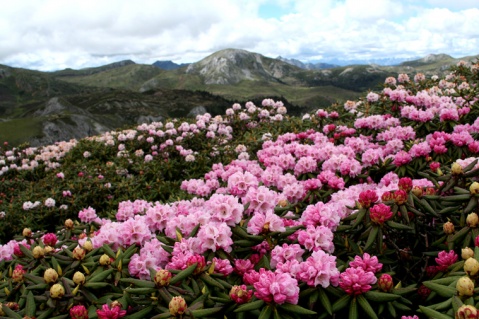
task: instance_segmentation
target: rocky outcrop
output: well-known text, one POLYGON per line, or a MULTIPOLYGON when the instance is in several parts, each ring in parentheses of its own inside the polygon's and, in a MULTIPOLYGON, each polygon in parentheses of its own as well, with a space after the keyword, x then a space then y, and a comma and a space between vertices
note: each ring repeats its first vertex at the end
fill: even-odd
POLYGON ((215 53, 198 62, 189 65, 186 70, 186 74, 198 74, 203 80, 204 84, 209 84, 232 85, 244 80, 261 81, 269 81, 278 82, 288 69, 296 67, 279 60, 268 58, 259 54, 243 50, 233 49, 225 49, 215 53))

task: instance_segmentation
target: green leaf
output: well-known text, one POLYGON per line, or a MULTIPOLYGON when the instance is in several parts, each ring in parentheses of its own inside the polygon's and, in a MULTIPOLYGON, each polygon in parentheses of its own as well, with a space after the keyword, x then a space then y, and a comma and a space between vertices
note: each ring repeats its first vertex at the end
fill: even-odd
POLYGON ((349 311, 349 319, 358 319, 358 313, 356 297, 351 300, 349 311))
POLYGON ((26 301, 25 312, 26 316, 33 317, 35 316, 36 308, 35 300, 33 295, 32 291, 29 291, 27 295, 26 301))
POLYGON ((155 283, 151 281, 142 280, 138 279, 130 278, 122 278, 121 277, 120 282, 124 282, 133 284, 141 288, 153 288, 155 287, 155 283))
POLYGON ((328 313, 328 314, 332 315, 332 307, 329 299, 323 288, 319 288, 319 298, 321 302, 321 303, 328 313))
POLYGON ((150 294, 156 291, 156 288, 126 288, 124 291, 131 294, 142 295, 150 294))
POLYGON ((193 273, 197 266, 197 263, 194 263, 194 264, 188 267, 176 275, 170 280, 170 284, 172 284, 172 285, 184 279, 189 276, 193 273))
POLYGON ((222 290, 224 289, 223 285, 221 284, 206 273, 202 273, 200 276, 200 279, 206 284, 210 286, 216 287, 222 290))
POLYGON ((436 310, 445 310, 450 308, 454 297, 452 298, 447 299, 444 301, 443 302, 428 306, 430 308, 436 310))
POLYGON ((47 319, 51 318, 51 314, 53 313, 55 309, 53 308, 49 308, 43 312, 38 316, 37 315, 36 319, 47 319))
MULTIPOLYGON (((8 316, 8 318, 18 319, 22 319, 23 317, 3 304, 2 303, 2 308, 4 313, 8 316)), ((21 244, 20 246, 22 246, 21 244)))
POLYGON ((456 294, 456 290, 454 287, 441 285, 430 281, 427 281, 422 283, 425 285, 425 286, 438 294, 443 297, 451 297, 456 294))
POLYGON ((147 315, 153 310, 153 306, 149 306, 139 311, 125 317, 125 319, 140 319, 147 318, 147 315))
POLYGON ((241 312, 255 310, 260 308, 264 305, 264 301, 262 300, 258 300, 256 301, 250 302, 242 305, 235 309, 234 312, 241 312))
POLYGON ((97 289, 106 287, 110 285, 109 283, 103 282, 88 282, 84 284, 84 287, 87 288, 97 289))
POLYGON ((115 269, 114 268, 110 268, 110 269, 102 271, 86 280, 87 283, 91 283, 100 282, 104 281, 109 275, 115 271, 115 269))
POLYGON ((219 312, 224 308, 220 307, 214 307, 216 308, 212 308, 195 310, 190 311, 191 314, 196 318, 205 316, 209 316, 219 312))
POLYGON ((271 317, 272 311, 272 305, 267 305, 267 306, 263 308, 258 319, 269 319, 271 317))
POLYGON ((284 304, 279 305, 279 309, 280 308, 286 311, 299 314, 306 315, 313 315, 317 314, 317 313, 311 310, 301 307, 302 306, 286 303, 284 304))
POLYGON ((422 306, 420 305, 419 307, 422 313, 423 313, 428 317, 438 319, 453 319, 453 318, 447 315, 441 313, 437 311, 424 306, 422 306))
POLYGON ((386 222, 386 223, 389 227, 400 230, 411 230, 409 231, 415 230, 411 227, 400 223, 395 222, 391 220, 387 221, 386 222))
POLYGON ((464 208, 464 213, 467 214, 468 214, 473 211, 473 209, 477 207, 478 203, 478 199, 476 197, 472 197, 469 202, 465 209, 464 208))
POLYGON ((19 247, 23 254, 29 258, 30 259, 34 259, 33 257, 33 253, 22 244, 19 244, 19 247))
POLYGON ((347 306, 350 302, 351 296, 346 294, 347 295, 345 295, 338 299, 336 301, 332 306, 332 312, 335 313, 347 306))
POLYGON ((364 310, 369 317, 370 318, 374 319, 378 319, 378 318, 375 312, 367 300, 363 295, 358 295, 357 298, 357 300, 362 309, 364 310))
POLYGON ((367 250, 374 242, 378 234, 379 228, 379 226, 373 226, 369 234, 367 241, 365 245, 364 250, 367 250))
POLYGON ((450 239, 449 242, 455 242, 465 236, 470 229, 470 227, 466 226, 460 230, 453 235, 450 239))
POLYGON ((455 195, 445 196, 441 197, 441 200, 444 201, 453 201, 451 202, 458 201, 465 201, 470 199, 472 195, 469 193, 467 194, 463 194, 455 195))
POLYGON ((377 302, 386 302, 395 300, 400 298, 400 296, 393 293, 389 293, 373 291, 369 291, 364 294, 364 295, 366 298, 366 299, 377 302))

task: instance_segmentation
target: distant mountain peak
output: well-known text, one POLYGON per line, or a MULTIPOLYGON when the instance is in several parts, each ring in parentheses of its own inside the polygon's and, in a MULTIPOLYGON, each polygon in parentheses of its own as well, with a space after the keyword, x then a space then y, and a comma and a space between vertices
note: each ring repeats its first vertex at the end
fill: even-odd
POLYGON ((189 63, 177 64, 170 60, 161 60, 154 62, 153 65, 154 66, 164 70, 173 70, 189 65, 189 63))
POLYGON ((251 52, 245 50, 228 48, 223 50, 218 51, 195 63, 189 65, 185 72, 191 74, 197 74, 203 78, 204 84, 235 84, 245 80, 251 80, 256 81, 261 80, 278 82, 287 67, 293 67, 282 61, 266 57, 260 54, 251 52))

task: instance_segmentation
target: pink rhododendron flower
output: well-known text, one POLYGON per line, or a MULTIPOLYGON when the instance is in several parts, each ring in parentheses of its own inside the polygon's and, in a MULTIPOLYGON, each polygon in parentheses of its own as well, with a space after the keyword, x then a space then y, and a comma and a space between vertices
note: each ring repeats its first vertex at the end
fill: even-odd
POLYGON ((378 262, 378 258, 375 256, 371 257, 368 253, 364 253, 362 257, 358 256, 355 256, 354 260, 350 262, 349 266, 353 268, 362 268, 364 271, 369 272, 377 273, 381 270, 383 265, 382 264, 378 262))
POLYGON ((115 306, 110 309, 110 307, 106 304, 102 305, 102 310, 96 310, 99 319, 116 319, 124 317, 127 313, 126 310, 121 310, 120 306, 115 306))
POLYGON ((334 251, 333 235, 332 231, 328 228, 323 226, 319 226, 315 227, 311 225, 308 225, 306 230, 302 230, 298 231, 298 242, 310 251, 324 250, 325 251, 331 253, 334 251))
POLYGON ((279 245, 275 246, 271 252, 271 259, 270 263, 271 267, 275 268, 278 263, 283 263, 287 261, 292 260, 302 261, 302 256, 304 251, 299 244, 293 244, 289 245, 285 243, 281 246, 279 245))
POLYGON ((347 294, 352 295, 357 295, 362 294, 370 290, 372 285, 376 283, 377 279, 372 271, 366 271, 362 268, 358 267, 359 268, 347 268, 344 272, 340 274, 339 285, 347 294))
POLYGON ((252 217, 248 223, 247 229, 248 233, 255 235, 259 235, 261 233, 266 232, 264 233, 273 232, 283 232, 287 229, 285 229, 283 220, 272 211, 269 211, 265 214, 261 213, 257 213, 252 217))
POLYGON ((370 213, 369 215, 372 222, 376 224, 382 224, 388 220, 394 215, 391 211, 391 207, 382 203, 379 203, 370 208, 370 213))
POLYGON ((219 273, 225 275, 223 276, 227 276, 230 275, 234 270, 234 269, 231 265, 230 261, 227 259, 221 259, 214 257, 212 261, 214 264, 214 269, 215 273, 219 273))
POLYGON ((96 214, 96 210, 91 207, 89 207, 84 209, 79 212, 78 216, 81 221, 85 223, 89 223, 96 220, 98 217, 96 214))
POLYGON ((298 304, 299 294, 299 289, 297 280, 293 278, 287 273, 275 274, 274 272, 260 268, 258 281, 253 284, 256 291, 254 293, 257 298, 269 303, 273 302, 277 304, 289 303, 294 304, 298 304))
POLYGON ((218 249, 222 249, 227 252, 231 252, 233 243, 232 239, 232 235, 231 228, 225 223, 214 222, 210 222, 206 224, 201 226, 197 236, 201 242, 201 246, 205 251, 209 249, 215 252, 218 249))
POLYGON ((379 197, 378 196, 374 190, 365 190, 359 194, 359 198, 358 201, 362 208, 368 208, 373 204, 378 201, 379 197))
POLYGON ((57 242, 57 236, 53 233, 46 233, 42 238, 44 244, 50 246, 54 247, 57 242))
POLYGON ((336 266, 336 257, 328 254, 323 251, 319 250, 313 252, 309 258, 304 262, 300 263, 295 271, 296 278, 308 284, 308 286, 315 287, 319 285, 326 289, 331 283, 334 287, 338 285, 339 277, 339 272, 336 266))
POLYGON ((447 271, 447 268, 453 264, 458 260, 458 255, 452 250, 448 251, 450 252, 443 251, 439 252, 438 257, 434 259, 438 265, 438 270, 441 271, 447 271))

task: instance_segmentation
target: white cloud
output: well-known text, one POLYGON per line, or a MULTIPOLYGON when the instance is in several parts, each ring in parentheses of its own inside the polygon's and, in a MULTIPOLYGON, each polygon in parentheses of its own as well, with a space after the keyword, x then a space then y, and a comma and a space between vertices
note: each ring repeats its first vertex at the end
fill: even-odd
POLYGON ((147 0, 104 0, 98 1, 22 0, 4 7, 0 13, 0 63, 49 70, 67 67, 78 68, 103 64, 129 58, 139 63, 152 63, 156 60, 171 59, 176 62, 189 62, 196 61, 215 51, 229 47, 245 49, 274 57, 279 55, 307 60, 320 56, 325 58, 376 58, 398 56, 415 56, 433 53, 448 53, 456 56, 478 54, 479 40, 479 11, 476 7, 477 0, 446 1, 438 0, 417 1, 367 0, 300 0, 260 0, 184 0, 180 2, 147 0), (259 18, 259 6, 272 4, 281 7, 282 16, 265 19, 259 18))

